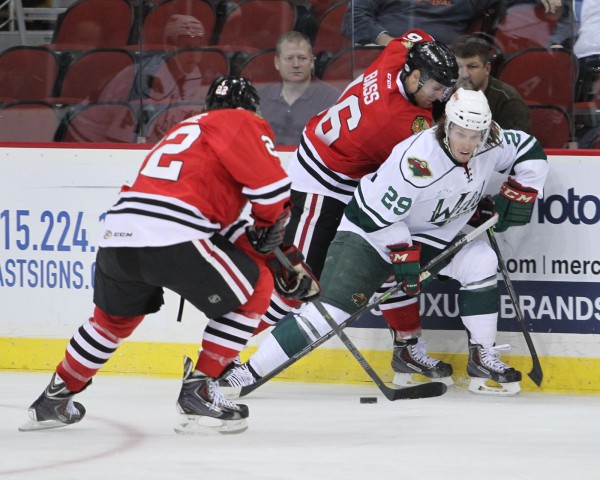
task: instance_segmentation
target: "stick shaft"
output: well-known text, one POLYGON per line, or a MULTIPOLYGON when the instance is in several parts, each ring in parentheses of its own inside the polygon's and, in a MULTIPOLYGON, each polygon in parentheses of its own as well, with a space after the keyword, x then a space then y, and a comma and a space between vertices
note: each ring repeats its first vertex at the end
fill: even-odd
POLYGON ((519 304, 518 299, 508 272, 497 241, 494 234, 493 230, 489 229, 487 232, 490 243, 497 256, 500 269, 503 279, 511 301, 515 310, 516 316, 523 334, 531 356, 533 365, 531 370, 528 375, 537 386, 541 385, 543 377, 543 371, 534 345, 519 304))

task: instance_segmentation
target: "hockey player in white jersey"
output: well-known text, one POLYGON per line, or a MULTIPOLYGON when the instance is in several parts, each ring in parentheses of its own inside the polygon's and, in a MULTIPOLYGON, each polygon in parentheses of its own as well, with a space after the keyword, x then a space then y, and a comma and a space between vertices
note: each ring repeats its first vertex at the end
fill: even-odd
MULTIPOLYGON (((493 172, 506 173, 507 177, 494 201, 499 220, 495 230, 502 232, 512 226, 524 225, 529 222, 535 200, 542 192, 548 168, 546 156, 536 139, 521 131, 503 130, 493 122, 484 92, 459 89, 447 103, 445 120, 435 126, 399 143, 377 171, 363 178, 348 206, 328 253, 321 279, 323 304, 339 324, 362 306, 388 277, 393 274, 408 296, 418 296, 422 286, 419 281, 420 267, 452 243, 476 211, 493 172)), ((460 315, 468 334, 468 374, 471 378, 470 390, 474 392, 510 395, 520 392, 521 373, 500 360, 500 352, 507 350, 509 345, 496 345, 499 296, 497 285, 497 258, 490 246, 481 239, 469 243, 436 272, 436 276, 453 278, 461 282, 458 297, 460 315)), ((240 377, 261 378, 331 329, 313 305, 309 303, 279 322, 246 364, 236 368, 240 377)))

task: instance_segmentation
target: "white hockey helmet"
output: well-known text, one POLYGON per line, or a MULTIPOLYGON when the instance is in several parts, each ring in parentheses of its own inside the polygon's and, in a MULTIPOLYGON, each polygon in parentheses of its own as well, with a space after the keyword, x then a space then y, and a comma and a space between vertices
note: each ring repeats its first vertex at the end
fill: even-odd
POLYGON ((450 98, 446 104, 445 111, 445 128, 446 138, 448 137, 450 128, 452 124, 468 129, 482 132, 482 139, 477 151, 486 143, 489 136, 490 128, 492 121, 492 116, 487 99, 482 91, 466 90, 460 87, 450 98))

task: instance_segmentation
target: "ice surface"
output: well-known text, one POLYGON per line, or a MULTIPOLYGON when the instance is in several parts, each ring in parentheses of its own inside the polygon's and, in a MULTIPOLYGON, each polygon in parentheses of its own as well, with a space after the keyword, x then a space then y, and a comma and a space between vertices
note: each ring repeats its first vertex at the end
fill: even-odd
POLYGON ((178 415, 174 406, 180 387, 180 380, 137 377, 96 376, 93 385, 76 398, 86 406, 88 414, 80 424, 55 430, 21 433, 16 429, 27 420, 27 407, 41 392, 50 378, 50 374, 0 373, 0 479, 120 480, 124 479, 197 480, 354 480, 503 479, 546 480, 561 479, 594 480, 600 478, 600 456, 597 451, 600 426, 600 397, 538 393, 522 393, 516 397, 492 398, 469 394, 464 386, 456 387, 440 398, 390 402, 372 385, 335 385, 270 382, 242 400, 250 406, 249 430, 239 435, 179 436, 172 431, 178 415), (377 396, 378 404, 360 404, 360 396, 377 396))

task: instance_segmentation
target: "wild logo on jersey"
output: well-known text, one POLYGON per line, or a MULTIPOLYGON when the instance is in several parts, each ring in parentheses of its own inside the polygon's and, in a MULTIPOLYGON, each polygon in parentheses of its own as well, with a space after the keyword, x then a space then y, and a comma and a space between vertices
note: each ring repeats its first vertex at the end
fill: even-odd
POLYGON ((415 157, 409 157, 407 161, 410 169, 413 175, 413 176, 423 178, 428 178, 432 177, 432 173, 429 168, 427 160, 422 160, 415 157))
POLYGON ((411 131, 415 134, 420 132, 429 128, 430 126, 425 117, 424 117, 420 115, 416 116, 412 122, 411 127, 411 131))
POLYGON ((454 205, 448 205, 447 203, 448 199, 440 199, 435 207, 429 222, 439 227, 444 225, 465 214, 473 214, 483 195, 482 191, 476 191, 474 192, 468 192, 461 194, 454 205))

